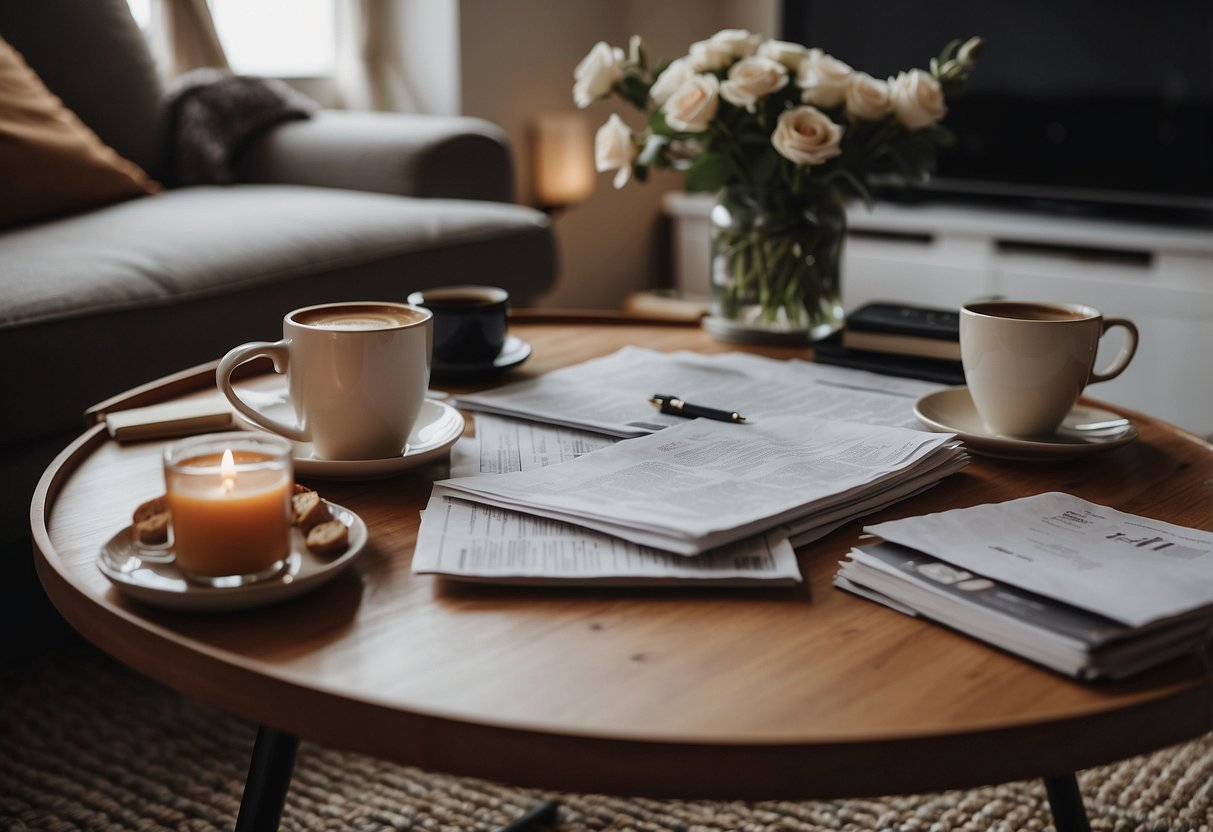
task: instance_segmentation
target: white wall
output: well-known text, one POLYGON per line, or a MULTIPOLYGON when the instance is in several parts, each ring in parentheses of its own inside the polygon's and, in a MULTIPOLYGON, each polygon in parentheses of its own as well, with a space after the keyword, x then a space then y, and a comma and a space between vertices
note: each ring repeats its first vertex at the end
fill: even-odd
MULTIPOLYGON (((458 7, 462 113, 482 117, 501 125, 510 134, 517 166, 520 202, 530 201, 529 133, 534 117, 541 112, 575 109, 571 95, 573 69, 598 39, 625 48, 632 33, 644 36, 652 61, 681 56, 693 41, 705 38, 721 28, 746 28, 774 37, 777 14, 774 0, 461 0, 458 7)), ((668 232, 660 207, 663 192, 681 187, 681 177, 665 171, 644 184, 632 183, 618 192, 611 187, 611 174, 600 174, 596 191, 588 201, 554 218, 560 261, 558 287, 540 302, 545 306, 567 308, 616 308, 629 291, 669 285, 668 232)), ((593 131, 614 111, 635 127, 642 125, 642 114, 620 103, 599 102, 586 110, 593 131)))

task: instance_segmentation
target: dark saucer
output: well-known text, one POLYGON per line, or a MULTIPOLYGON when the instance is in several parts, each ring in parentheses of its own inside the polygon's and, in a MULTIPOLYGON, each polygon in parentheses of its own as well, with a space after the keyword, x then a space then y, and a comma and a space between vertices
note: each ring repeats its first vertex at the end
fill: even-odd
POLYGON ((431 377, 435 380, 468 380, 486 377, 506 370, 519 365, 529 358, 532 352, 531 344, 513 335, 507 336, 501 350, 493 361, 470 364, 453 364, 434 360, 431 369, 431 377))

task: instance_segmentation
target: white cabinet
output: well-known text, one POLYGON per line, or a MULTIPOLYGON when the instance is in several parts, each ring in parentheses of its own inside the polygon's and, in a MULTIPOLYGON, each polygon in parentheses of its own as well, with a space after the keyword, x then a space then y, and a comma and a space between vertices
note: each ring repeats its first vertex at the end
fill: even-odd
MULTIPOLYGON (((870 300, 893 300, 952 308, 980 296, 1087 303, 1112 316, 1129 317, 1139 326, 1142 338, 1136 359, 1119 379, 1090 388, 1093 397, 1156 415, 1203 436, 1213 436, 1213 231, 1065 217, 994 209, 879 204, 871 213, 859 206, 851 212, 843 278, 844 304, 849 311, 870 300)), ((670 194, 665 207, 671 219, 675 288, 690 295, 707 295, 707 213, 713 201, 704 195, 670 194)), ((1113 331, 1101 353, 1100 365, 1105 365, 1119 344, 1113 331)))

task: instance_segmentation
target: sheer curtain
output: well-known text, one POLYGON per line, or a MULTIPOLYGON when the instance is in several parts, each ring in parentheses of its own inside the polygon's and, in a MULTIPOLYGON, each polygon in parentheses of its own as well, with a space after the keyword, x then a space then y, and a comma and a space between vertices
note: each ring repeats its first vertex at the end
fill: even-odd
POLYGON ((397 19, 392 10, 392 0, 337 0, 338 20, 337 83, 343 106, 352 109, 416 112, 419 108, 417 101, 407 82, 403 65, 398 54, 396 32, 398 28, 397 19))
POLYGON ((151 17, 153 46, 169 78, 173 78, 190 70, 203 67, 229 68, 228 61, 216 31, 207 0, 154 0, 151 17))

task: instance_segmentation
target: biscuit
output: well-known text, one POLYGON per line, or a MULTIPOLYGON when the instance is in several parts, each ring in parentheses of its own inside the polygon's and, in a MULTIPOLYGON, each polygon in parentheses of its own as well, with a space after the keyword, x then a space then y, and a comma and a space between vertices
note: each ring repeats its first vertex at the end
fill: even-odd
POLYGON ((157 545, 166 543, 168 539, 168 533, 171 522, 171 515, 168 510, 166 498, 162 495, 139 505, 133 513, 132 518, 133 535, 138 542, 149 545, 157 545))
POLYGON ((332 516, 326 504, 317 492, 311 491, 294 494, 291 501, 293 516, 293 522, 306 534, 319 524, 332 520, 332 516))
POLYGON ((133 524, 134 535, 136 540, 141 543, 151 545, 157 545, 166 543, 168 539, 168 532, 171 521, 171 514, 166 511, 148 517, 133 524))
POLYGON ((315 553, 328 555, 337 554, 346 550, 349 542, 348 529, 340 520, 329 520, 329 521, 318 524, 307 533, 306 542, 308 549, 315 553))
POLYGON ((164 513, 168 511, 166 496, 162 495, 151 500, 146 501, 138 506, 134 511, 132 522, 136 524, 155 515, 164 513))

